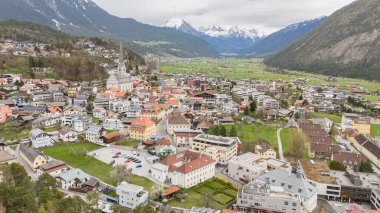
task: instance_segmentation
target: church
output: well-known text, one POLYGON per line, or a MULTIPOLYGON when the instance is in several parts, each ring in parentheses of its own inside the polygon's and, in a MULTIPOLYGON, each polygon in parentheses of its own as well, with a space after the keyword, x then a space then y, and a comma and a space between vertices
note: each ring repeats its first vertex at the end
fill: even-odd
POLYGON ((110 71, 110 75, 107 81, 106 89, 116 89, 121 92, 125 92, 132 91, 133 89, 133 83, 132 79, 130 75, 127 71, 128 63, 128 59, 124 60, 123 48, 121 42, 120 45, 119 60, 117 69, 113 70, 110 71))

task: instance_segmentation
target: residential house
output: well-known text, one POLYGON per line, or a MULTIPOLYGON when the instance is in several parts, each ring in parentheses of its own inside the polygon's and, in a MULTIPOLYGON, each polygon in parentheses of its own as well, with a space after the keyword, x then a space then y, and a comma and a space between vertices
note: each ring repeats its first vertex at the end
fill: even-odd
POLYGON ((8 106, 0 106, 0 124, 4 124, 7 120, 12 114, 12 109, 8 106))
POLYGON ((42 165, 46 163, 47 162, 47 158, 42 154, 38 152, 35 148, 27 146, 27 145, 23 143, 19 145, 20 155, 24 162, 34 171, 42 165))
POLYGON ((93 117, 101 119, 104 119, 106 116, 106 110, 103 108, 97 107, 93 109, 93 117))
POLYGON ((148 203, 148 192, 144 190, 145 189, 141 186, 136 185, 127 183, 123 181, 123 182, 119 184, 116 188, 116 193, 118 197, 118 204, 124 207, 131 209, 135 209, 137 206, 142 205, 148 203))
POLYGON ((131 125, 129 129, 130 137, 132 139, 138 140, 145 141, 149 139, 154 135, 156 134, 156 125, 153 121, 148 118, 143 116, 140 116, 133 120, 131 125))
POLYGON ((255 154, 261 158, 271 158, 276 159, 276 152, 270 144, 266 142, 263 142, 255 146, 255 154))
POLYGON ((367 161, 367 158, 363 155, 360 153, 348 152, 338 151, 340 152, 332 153, 331 160, 336 161, 342 164, 347 168, 353 169, 354 166, 358 166, 363 162, 367 161))
POLYGON ((103 145, 104 143, 102 136, 106 135, 105 134, 105 131, 102 126, 96 125, 92 125, 86 130, 85 135, 85 139, 90 142, 103 145))
POLYGON ((121 120, 117 119, 106 118, 103 123, 103 128, 107 130, 110 130, 117 131, 123 128, 123 122, 122 124, 121 120))
POLYGON ((31 140, 33 148, 40 148, 50 146, 54 145, 53 144, 53 142, 49 135, 44 132, 43 130, 36 128, 34 129, 32 129, 29 134, 29 139, 31 140))
POLYGON ((65 162, 58 160, 53 160, 53 161, 46 163, 40 166, 37 170, 37 177, 41 176, 41 175, 46 173, 54 177, 62 173, 66 172, 69 168, 65 163, 65 162))
POLYGON ((187 129, 181 130, 174 129, 173 132, 173 136, 175 145, 178 147, 189 147, 192 142, 194 137, 198 135, 203 133, 203 131, 199 129, 195 130, 191 129, 187 129))
POLYGON ((165 159, 155 164, 151 168, 151 174, 153 178, 161 182, 169 181, 173 185, 177 185, 182 187, 187 188, 194 186, 207 180, 215 176, 215 166, 216 162, 209 157, 189 150, 186 150, 179 153, 169 156, 165 159))
POLYGON ((82 171, 82 170, 75 168, 73 169, 71 169, 59 174, 56 177, 57 183, 59 187, 66 190, 78 188, 82 188, 86 182, 90 180, 91 176, 90 176, 82 171))
POLYGON ((59 136, 60 140, 64 141, 65 142, 75 142, 77 139, 77 132, 73 131, 71 128, 67 127, 65 127, 61 128, 58 132, 59 132, 59 136))
POLYGON ((179 130, 187 130, 191 129, 192 125, 184 116, 179 113, 175 113, 175 112, 168 116, 167 125, 167 132, 171 135, 175 134, 174 133, 174 130, 178 131, 179 130))

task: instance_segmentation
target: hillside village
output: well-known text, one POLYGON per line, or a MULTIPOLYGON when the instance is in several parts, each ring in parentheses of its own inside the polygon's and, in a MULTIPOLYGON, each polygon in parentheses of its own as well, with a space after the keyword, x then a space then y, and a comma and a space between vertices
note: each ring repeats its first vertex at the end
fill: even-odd
MULTIPOLYGON (((119 50, 111 50, 88 41, 80 47, 90 55, 110 60, 110 63, 100 63, 107 75, 106 80, 77 81, 39 77, 50 68, 34 67, 27 71, 34 73, 34 77, 0 71, 0 164, 18 163, 25 168, 31 180, 35 181, 47 174, 53 177, 58 190, 67 195, 76 195, 83 197, 95 191, 99 199, 97 205, 101 212, 113 212, 110 207, 117 205, 132 210, 149 203, 159 212, 314 212, 321 208, 328 212, 340 212, 352 210, 371 209, 380 210, 380 100, 367 101, 368 96, 378 97, 378 91, 362 87, 354 82, 340 87, 333 85, 310 85, 307 78, 299 78, 289 81, 280 79, 270 82, 257 79, 243 79, 239 80, 203 75, 170 74, 161 72, 155 65, 153 56, 146 57, 146 66, 132 66, 121 44, 119 50)), ((31 57, 52 56, 71 57, 70 52, 58 52, 47 49, 48 45, 14 41, 8 39, 2 43, 0 54, 31 57)), ((0 183, 4 179, 0 172, 0 183)), ((0 211, 6 205, 0 205, 0 211)))

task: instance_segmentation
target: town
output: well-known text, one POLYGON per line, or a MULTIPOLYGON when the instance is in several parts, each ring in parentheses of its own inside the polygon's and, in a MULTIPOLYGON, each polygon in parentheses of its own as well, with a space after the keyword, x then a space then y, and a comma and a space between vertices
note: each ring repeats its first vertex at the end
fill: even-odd
MULTIPOLYGON (((89 40, 82 42, 80 48, 87 54, 105 59, 97 64, 106 70, 108 76, 103 80, 79 81, 39 77, 54 72, 52 68, 35 66, 28 70, 32 77, 26 78, 24 74, 10 73, 3 61, 0 80, 0 182, 7 182, 12 165, 17 164, 24 169, 32 182, 51 180, 59 192, 66 196, 79 198, 101 212, 125 212, 139 209, 143 212, 210 212, 216 213, 249 212, 340 212, 380 210, 380 113, 379 86, 368 88, 354 82, 337 85, 333 76, 323 84, 316 84, 306 77, 301 78, 277 79, 269 81, 257 78, 246 78, 234 79, 227 76, 210 76, 202 72, 184 73, 162 71, 161 67, 168 63, 192 63, 193 59, 162 58, 148 55, 143 66, 131 66, 127 52, 121 43, 118 49, 110 49, 89 40)), ((22 57, 55 56, 71 58, 70 52, 58 52, 50 49, 49 45, 14 41, 10 38, 2 38, 0 55, 10 55, 22 57)), ((5 211, 6 203, 0 203, 0 212, 5 211)))

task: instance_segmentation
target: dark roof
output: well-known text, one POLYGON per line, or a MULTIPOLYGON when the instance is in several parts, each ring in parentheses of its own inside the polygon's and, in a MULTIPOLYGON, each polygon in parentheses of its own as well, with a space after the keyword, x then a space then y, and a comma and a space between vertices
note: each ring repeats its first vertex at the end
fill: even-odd
POLYGON ((35 162, 34 161, 37 157, 41 155, 37 150, 31 147, 29 147, 25 144, 20 144, 20 150, 31 162, 35 162))
POLYGON ((377 159, 380 159, 380 148, 373 143, 369 141, 363 144, 364 149, 365 148, 375 156, 376 156, 377 159))
POLYGON ((187 125, 185 124, 190 124, 190 122, 183 116, 179 114, 177 114, 175 115, 168 120, 168 124, 182 124, 187 125))
POLYGON ((362 134, 361 134, 357 136, 356 135, 355 140, 361 145, 362 145, 368 141, 368 139, 362 134))
POLYGON ((67 165, 65 163, 65 162, 59 160, 55 160, 53 161, 52 161, 48 163, 41 165, 40 168, 41 169, 45 171, 53 169, 59 167, 67 165))
POLYGON ((84 183, 84 185, 92 187, 95 187, 99 182, 99 180, 95 178, 91 177, 89 180, 84 183))
POLYGON ((261 153, 265 153, 267 150, 272 149, 273 149, 270 145, 270 144, 266 142, 263 142, 257 146, 261 147, 260 148, 256 150, 261 153))
POLYGON ((345 152, 336 152, 338 153, 333 153, 332 159, 335 161, 337 161, 345 165, 358 165, 362 162, 366 161, 367 159, 365 156, 359 153, 345 152))

